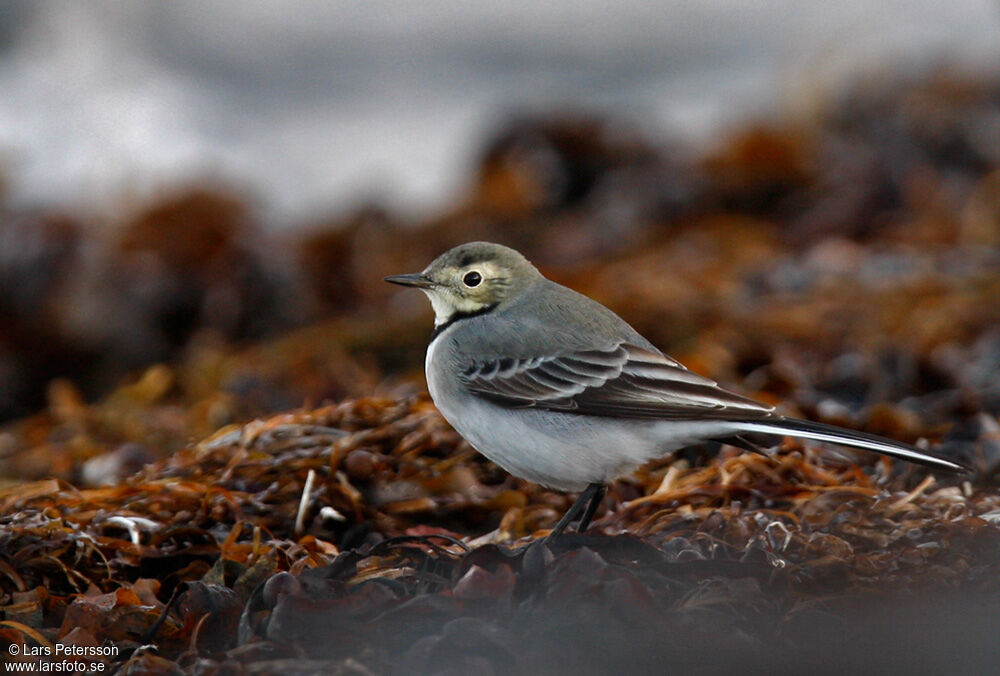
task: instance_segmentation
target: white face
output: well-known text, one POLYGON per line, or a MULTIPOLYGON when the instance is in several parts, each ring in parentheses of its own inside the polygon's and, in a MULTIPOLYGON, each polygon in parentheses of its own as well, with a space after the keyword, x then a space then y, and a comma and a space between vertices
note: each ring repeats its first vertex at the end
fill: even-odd
POLYGON ((483 261, 461 268, 451 268, 441 271, 424 271, 441 283, 433 288, 422 289, 429 299, 435 314, 435 326, 440 326, 446 323, 456 314, 465 314, 478 312, 500 300, 495 282, 503 277, 499 268, 493 262, 483 261))

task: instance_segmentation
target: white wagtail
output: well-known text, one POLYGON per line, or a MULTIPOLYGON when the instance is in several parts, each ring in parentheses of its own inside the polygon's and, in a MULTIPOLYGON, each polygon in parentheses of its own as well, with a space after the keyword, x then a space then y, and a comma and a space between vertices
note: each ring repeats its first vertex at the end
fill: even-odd
POLYGON ((965 471, 961 464, 889 439, 820 423, 779 416, 772 407, 720 388, 716 382, 695 373, 664 354, 608 308, 591 299, 545 278, 520 252, 494 243, 472 242, 451 249, 434 260, 422 273, 387 276, 387 282, 420 288, 429 298, 435 314, 435 327, 426 356, 426 375, 431 397, 445 418, 473 447, 512 474, 555 489, 582 494, 549 535, 556 536, 583 511, 578 531, 585 530, 604 496, 608 482, 653 459, 691 445, 714 440, 753 450, 756 446, 743 435, 755 434, 786 435, 864 449, 949 471, 965 471))

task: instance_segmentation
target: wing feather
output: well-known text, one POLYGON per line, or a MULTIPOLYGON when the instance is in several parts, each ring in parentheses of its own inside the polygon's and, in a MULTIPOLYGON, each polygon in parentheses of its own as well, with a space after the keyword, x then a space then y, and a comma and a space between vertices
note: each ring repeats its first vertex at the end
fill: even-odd
POLYGON ((513 407, 531 407, 590 415, 673 419, 694 417, 756 419, 772 416, 771 407, 722 389, 713 381, 690 371, 674 360, 650 349, 621 342, 610 349, 578 351, 568 354, 517 360, 507 358, 476 363, 462 373, 462 382, 471 392, 498 403, 513 407))

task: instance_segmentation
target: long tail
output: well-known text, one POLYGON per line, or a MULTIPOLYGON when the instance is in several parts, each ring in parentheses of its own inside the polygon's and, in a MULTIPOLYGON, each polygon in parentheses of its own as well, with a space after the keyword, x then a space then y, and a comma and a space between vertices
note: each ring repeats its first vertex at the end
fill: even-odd
POLYGON ((913 446, 875 435, 816 422, 792 418, 777 417, 773 419, 767 419, 740 423, 741 430, 747 432, 791 436, 836 444, 875 452, 951 472, 970 472, 970 468, 953 460, 921 450, 913 446))

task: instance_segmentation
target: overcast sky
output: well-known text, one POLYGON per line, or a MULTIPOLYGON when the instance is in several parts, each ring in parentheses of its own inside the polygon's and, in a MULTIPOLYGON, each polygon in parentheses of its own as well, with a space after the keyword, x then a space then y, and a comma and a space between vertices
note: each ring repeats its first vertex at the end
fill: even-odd
POLYGON ((704 143, 728 124, 790 105, 799 95, 861 71, 888 67, 913 69, 942 61, 1000 64, 1000 4, 994 0, 759 1, 714 0, 650 4, 646 0, 482 3, 441 0, 430 2, 222 2, 25 0, 0 4, 0 162, 13 204, 57 204, 98 209, 180 182, 219 175, 253 193, 278 222, 330 210, 343 211, 372 198, 417 213, 446 205, 463 186, 467 171, 486 134, 509 112, 570 107, 600 111, 634 120, 655 137, 679 136, 704 143))

